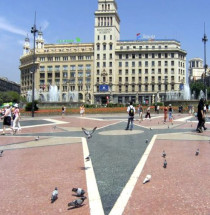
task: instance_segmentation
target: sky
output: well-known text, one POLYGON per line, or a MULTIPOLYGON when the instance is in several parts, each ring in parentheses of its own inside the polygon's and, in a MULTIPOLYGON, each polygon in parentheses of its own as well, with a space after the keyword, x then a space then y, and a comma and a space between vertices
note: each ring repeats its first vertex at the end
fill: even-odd
MULTIPOLYGON (((61 0, 57 1, 47 0, 6 0, 0 0, 0 77, 6 77, 10 80, 20 83, 20 71, 19 69, 20 63, 19 59, 23 52, 23 42, 28 33, 31 44, 33 48, 33 36, 30 32, 34 22, 34 15, 36 10, 36 24, 37 28, 42 30, 44 35, 45 43, 55 44, 59 40, 74 40, 79 37, 82 43, 90 42, 94 42, 94 13, 98 5, 98 0, 82 0, 78 1, 72 0, 61 0)), ((118 12, 121 21, 120 26, 120 40, 135 40, 137 33, 148 35, 154 35, 156 39, 178 39, 181 43, 181 48, 187 52, 187 61, 195 57, 204 58, 204 46, 202 40, 204 33, 204 21, 206 28, 206 35, 210 37, 210 4, 209 0, 125 0, 117 0, 118 8, 118 12)), ((210 61, 210 40, 206 47, 207 65, 210 61)))

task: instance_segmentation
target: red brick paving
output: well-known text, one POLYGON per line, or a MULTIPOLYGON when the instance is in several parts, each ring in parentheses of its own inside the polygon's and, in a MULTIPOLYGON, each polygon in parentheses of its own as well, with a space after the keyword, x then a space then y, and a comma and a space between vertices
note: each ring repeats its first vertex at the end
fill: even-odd
POLYGON ((68 144, 70 145, 65 145, 42 147, 17 150, 8 150, 4 152, 3 157, 0 158, 0 181, 1 179, 0 188, 1 191, 0 198, 1 205, 0 214, 9 215, 13 214, 18 215, 38 215, 45 214, 49 215, 66 214, 75 214, 77 215, 82 214, 89 215, 89 209, 88 198, 83 207, 68 211, 67 203, 77 198, 72 195, 71 187, 81 187, 87 191, 85 171, 80 168, 84 167, 82 144, 68 144), (55 203, 51 204, 50 201, 51 193, 56 186, 58 187, 59 195, 55 203))
POLYGON ((210 167, 210 161, 209 157, 210 151, 210 144, 206 141, 179 141, 157 140, 155 143, 137 183, 130 199, 123 214, 126 215, 137 215, 141 214, 148 215, 146 214, 161 215, 191 215, 196 214, 209 215, 210 213, 210 167), (166 169, 163 168, 163 163, 164 159, 161 156, 163 149, 165 150, 167 154, 166 158, 168 165, 166 169), (142 183, 147 173, 152 175, 151 181, 146 184, 142 183), (199 146, 200 154, 199 156, 195 156, 195 151, 199 146))

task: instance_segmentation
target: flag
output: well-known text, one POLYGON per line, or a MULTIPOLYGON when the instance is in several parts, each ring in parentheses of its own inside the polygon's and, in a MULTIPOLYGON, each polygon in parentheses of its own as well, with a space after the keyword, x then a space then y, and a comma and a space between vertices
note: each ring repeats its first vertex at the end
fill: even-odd
POLYGON ((139 35, 142 33, 137 33, 136 36, 137 36, 137 40, 139 40, 141 36, 139 35))

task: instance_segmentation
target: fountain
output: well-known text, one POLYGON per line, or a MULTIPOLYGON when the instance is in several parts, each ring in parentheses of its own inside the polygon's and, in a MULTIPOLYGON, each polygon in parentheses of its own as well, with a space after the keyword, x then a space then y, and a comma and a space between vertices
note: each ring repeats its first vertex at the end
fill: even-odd
POLYGON ((199 97, 198 97, 200 101, 201 98, 205 98, 205 95, 203 91, 201 90, 200 89, 199 97))
POLYGON ((47 101, 52 102, 58 102, 59 100, 59 94, 60 94, 58 90, 58 88, 55 84, 55 86, 50 85, 49 92, 49 100, 47 101))

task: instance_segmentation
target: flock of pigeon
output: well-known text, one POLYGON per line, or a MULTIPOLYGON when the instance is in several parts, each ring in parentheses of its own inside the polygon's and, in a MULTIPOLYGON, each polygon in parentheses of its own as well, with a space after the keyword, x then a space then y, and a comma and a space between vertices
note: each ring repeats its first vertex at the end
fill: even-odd
MULTIPOLYGON (((163 150, 162 155, 163 159, 164 157, 163 168, 167 168, 167 162, 165 158, 166 158, 166 154, 165 150, 163 150)), ((151 177, 151 175, 147 175, 143 181, 143 185, 144 184, 150 181, 151 177)), ((200 152, 199 147, 196 151, 195 156, 198 156, 200 152)), ((146 143, 148 143, 148 140, 146 140, 146 143)))
MULTIPOLYGON (((84 201, 87 198, 84 196, 85 192, 82 188, 74 188, 73 187, 72 192, 75 192, 77 197, 81 197, 73 201, 68 203, 68 207, 72 207, 77 208, 82 206, 84 201)), ((58 189, 56 186, 52 193, 51 198, 51 203, 54 203, 58 198, 58 189)))
MULTIPOLYGON (((81 198, 74 200, 73 201, 68 203, 68 207, 77 208, 82 206, 84 201, 87 197, 84 196, 85 192, 82 188, 74 188, 73 187, 72 192, 76 193, 76 196, 81 198)), ((51 203, 54 203, 58 198, 58 189, 56 186, 52 193, 51 198, 51 203)), ((83 128, 82 129, 84 133, 87 137, 87 139, 93 138, 92 137, 92 135, 97 128, 96 126, 92 131, 88 131, 87 129, 83 128)), ((91 160, 90 159, 90 155, 89 155, 84 159, 87 161, 91 160)), ((35 141, 38 141, 39 140, 39 136, 35 138, 35 141)), ((53 127, 54 129, 57 127, 53 127)))

